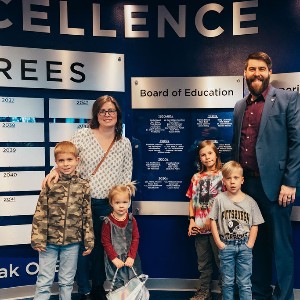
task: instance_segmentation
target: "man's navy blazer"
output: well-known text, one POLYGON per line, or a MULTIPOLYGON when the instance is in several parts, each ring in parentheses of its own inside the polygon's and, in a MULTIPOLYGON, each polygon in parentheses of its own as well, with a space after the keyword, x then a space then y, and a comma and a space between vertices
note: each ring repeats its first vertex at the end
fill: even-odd
MULTIPOLYGON (((255 149, 263 188, 270 201, 277 201, 280 189, 282 184, 293 187, 300 187, 300 94, 296 92, 282 90, 270 86, 269 91, 265 98, 265 102, 255 149)), ((237 102, 234 109, 233 130, 233 138, 232 151, 234 160, 239 161, 239 152, 242 123, 246 106, 246 102, 247 96, 237 102)))

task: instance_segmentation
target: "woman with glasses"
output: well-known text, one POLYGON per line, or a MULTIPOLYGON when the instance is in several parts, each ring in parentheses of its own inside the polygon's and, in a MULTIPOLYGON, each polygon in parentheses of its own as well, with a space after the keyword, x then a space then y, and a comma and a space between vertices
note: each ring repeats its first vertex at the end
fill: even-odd
MULTIPOLYGON (((101 231, 103 218, 111 213, 111 208, 107 199, 109 191, 113 185, 129 183, 131 181, 132 171, 132 149, 131 144, 128 138, 122 136, 122 113, 118 102, 111 96, 106 95, 98 98, 94 103, 92 109, 92 118, 89 123, 89 127, 80 129, 76 131, 71 140, 76 145, 79 150, 80 161, 78 166, 78 170, 82 178, 89 179, 91 188, 91 201, 93 221, 95 236, 95 246, 90 256, 82 256, 84 249, 83 245, 78 257, 78 261, 76 279, 79 294, 81 294, 81 299, 90 300, 90 299, 97 300, 106 299, 105 292, 103 286, 105 280, 104 257, 104 251, 101 242, 101 231), (88 278, 91 270, 92 288, 88 278), (101 166, 98 165, 102 159, 101 166)), ((53 177, 52 173, 58 178, 57 172, 52 172, 48 176, 48 183, 53 177)))

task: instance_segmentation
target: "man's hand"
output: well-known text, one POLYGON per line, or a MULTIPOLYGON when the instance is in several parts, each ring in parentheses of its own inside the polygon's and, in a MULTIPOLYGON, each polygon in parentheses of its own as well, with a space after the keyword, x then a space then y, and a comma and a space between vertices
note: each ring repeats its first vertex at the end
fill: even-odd
POLYGON ((279 205, 285 207, 289 205, 295 201, 296 195, 296 189, 295 187, 285 186, 287 185, 282 185, 281 188, 279 195, 279 197, 278 201, 279 205))

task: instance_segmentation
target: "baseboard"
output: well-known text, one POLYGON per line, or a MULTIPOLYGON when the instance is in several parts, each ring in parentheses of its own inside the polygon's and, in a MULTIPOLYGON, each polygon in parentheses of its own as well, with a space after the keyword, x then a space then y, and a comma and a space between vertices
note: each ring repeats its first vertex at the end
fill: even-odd
MULTIPOLYGON (((146 285, 149 290, 158 290, 181 291, 192 291, 197 289, 198 279, 191 279, 169 278, 149 278, 146 285)), ((0 300, 13 300, 31 298, 34 296, 35 286, 31 285, 32 286, 24 286, 2 289, 0 289, 0 300)), ((300 300, 300 289, 294 289, 295 300, 300 300)), ((55 282, 52 289, 52 294, 58 294, 58 286, 55 282)), ((213 284, 212 289, 215 292, 219 292, 219 290, 216 280, 213 284)), ((109 282, 105 282, 105 289, 109 290, 109 282)), ((77 286, 75 283, 73 292, 77 293, 77 286)))

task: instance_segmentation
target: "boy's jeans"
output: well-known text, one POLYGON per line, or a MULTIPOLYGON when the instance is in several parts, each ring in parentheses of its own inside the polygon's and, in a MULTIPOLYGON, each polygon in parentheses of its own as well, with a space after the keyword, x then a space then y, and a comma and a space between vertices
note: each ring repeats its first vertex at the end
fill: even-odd
POLYGON ((47 244, 46 251, 39 253, 39 272, 36 284, 36 290, 34 300, 48 300, 51 295, 50 289, 52 285, 54 280, 57 260, 59 259, 59 265, 58 280, 60 296, 59 300, 70 300, 73 288, 74 278, 76 271, 79 247, 79 243, 72 244, 63 246, 51 244, 47 244))
POLYGON ((252 299, 251 285, 252 263, 252 249, 246 246, 247 238, 242 240, 228 241, 223 241, 226 245, 225 248, 219 251, 220 263, 220 269, 222 276, 222 284, 223 300, 234 300, 235 275, 236 273, 236 282, 238 286, 239 290, 239 294, 240 300, 247 300, 252 299))

